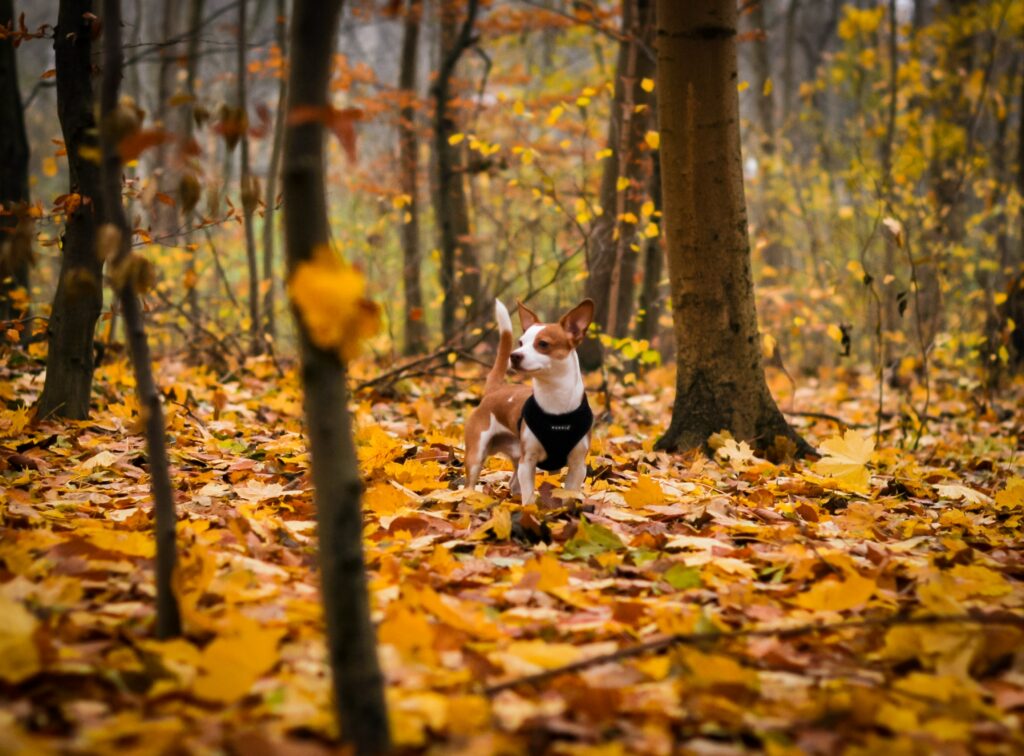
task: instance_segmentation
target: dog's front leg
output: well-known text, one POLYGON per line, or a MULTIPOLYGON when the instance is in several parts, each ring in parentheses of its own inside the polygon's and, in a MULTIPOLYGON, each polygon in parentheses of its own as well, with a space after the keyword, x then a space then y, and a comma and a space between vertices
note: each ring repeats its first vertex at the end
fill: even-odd
POLYGON ((516 474, 521 500, 524 505, 532 504, 534 500, 534 488, 537 460, 533 457, 525 455, 520 459, 516 474))
POLYGON ((575 491, 580 489, 585 479, 586 473, 586 458, 589 447, 589 435, 581 439, 568 455, 568 471, 566 475, 564 486, 566 490, 575 491))

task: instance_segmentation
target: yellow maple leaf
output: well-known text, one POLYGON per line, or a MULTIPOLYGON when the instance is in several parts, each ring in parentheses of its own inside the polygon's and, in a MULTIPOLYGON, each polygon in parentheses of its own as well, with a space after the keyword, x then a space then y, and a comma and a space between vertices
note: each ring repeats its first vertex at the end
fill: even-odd
POLYGON ((0 617, 4 618, 0 626, 0 678, 6 682, 16 684, 30 677, 41 669, 40 653, 33 638, 38 623, 35 617, 19 602, 0 593, 0 617))
POLYGON ((660 145, 660 134, 656 131, 647 131, 644 138, 647 145, 651 150, 657 150, 660 145))
POLYGON ((299 314, 310 340, 319 348, 337 352, 342 359, 349 360, 356 356, 360 342, 376 333, 380 324, 379 308, 365 297, 366 280, 362 273, 342 260, 325 245, 317 249, 312 258, 299 264, 288 282, 288 293, 299 314))
POLYGON ((1024 478, 1018 477, 1013 477, 1006 483, 1006 488, 995 495, 995 503, 998 508, 1002 510, 1013 511, 1024 509, 1024 478))
POLYGON ((526 574, 539 573, 540 578, 536 586, 538 590, 545 591, 555 590, 568 585, 569 579, 568 572, 554 554, 545 553, 526 565, 525 570, 526 574))
POLYGON ((268 628, 260 626, 256 621, 239 614, 234 620, 228 633, 219 636, 204 648, 200 660, 200 673, 193 685, 193 692, 201 699, 223 703, 232 703, 246 695, 257 681, 278 662, 278 643, 286 631, 281 628, 268 628))
POLYGON ((664 503, 666 498, 659 483, 648 476, 640 475, 636 483, 628 490, 623 493, 623 498, 630 507, 640 508, 650 504, 657 504, 664 503))
POLYGON ((869 493, 870 474, 866 467, 870 461, 875 446, 872 438, 849 428, 841 437, 833 437, 822 443, 821 448, 825 453, 824 457, 813 465, 812 469, 817 473, 833 479, 845 490, 858 493, 869 493))
POLYGON ((794 597, 791 601, 796 605, 809 610, 844 611, 860 607, 870 599, 877 587, 874 580, 852 573, 843 580, 827 579, 819 581, 808 590, 794 597))
POLYGON ((540 669, 551 669, 577 661, 581 655, 581 650, 572 644, 564 643, 551 643, 540 640, 531 640, 527 641, 517 641, 510 644, 505 651, 504 655, 513 657, 517 660, 540 669))

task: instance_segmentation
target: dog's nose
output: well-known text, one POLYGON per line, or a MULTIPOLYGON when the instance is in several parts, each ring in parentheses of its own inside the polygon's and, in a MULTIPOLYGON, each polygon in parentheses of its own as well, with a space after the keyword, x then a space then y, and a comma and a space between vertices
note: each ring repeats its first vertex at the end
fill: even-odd
POLYGON ((511 363, 514 368, 518 369, 521 365, 523 358, 523 354, 516 352, 511 352, 510 357, 511 363))

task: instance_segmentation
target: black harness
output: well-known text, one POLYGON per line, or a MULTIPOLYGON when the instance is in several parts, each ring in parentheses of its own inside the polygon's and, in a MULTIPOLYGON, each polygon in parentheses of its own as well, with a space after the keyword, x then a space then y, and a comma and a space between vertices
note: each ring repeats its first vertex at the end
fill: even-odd
POLYGON ((520 426, 524 422, 541 443, 546 453, 546 458, 537 465, 540 469, 550 472, 559 470, 567 466, 569 453, 590 430, 595 419, 585 394, 582 403, 576 410, 565 414, 549 414, 540 407, 533 395, 525 402, 519 422, 520 426))

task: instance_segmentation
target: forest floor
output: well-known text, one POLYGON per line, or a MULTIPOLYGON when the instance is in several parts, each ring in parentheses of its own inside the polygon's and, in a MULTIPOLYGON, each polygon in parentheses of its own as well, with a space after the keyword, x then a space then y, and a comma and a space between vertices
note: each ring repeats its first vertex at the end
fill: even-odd
MULTIPOLYGON (((831 371, 800 383, 795 399, 785 381, 776 387, 784 408, 834 415, 846 423, 794 414, 790 419, 825 456, 819 462, 769 462, 725 438, 716 459, 651 451, 669 416, 671 377, 661 368, 613 394, 613 418, 597 427, 583 499, 568 497, 550 475, 536 506, 525 508, 508 499, 509 464, 494 460, 478 492, 461 491, 462 422, 483 381, 405 380, 392 395, 362 394, 356 400, 358 450, 366 482, 364 535, 394 739, 403 750, 478 753, 692 753, 1021 753, 1024 749, 1024 497, 1021 386, 990 401, 961 375, 935 379, 927 425, 917 447, 897 416, 904 394, 895 393, 875 449, 875 388, 867 368, 831 371)), ((227 379, 171 361, 160 365, 179 515, 180 569, 177 580, 186 636, 165 642, 153 639, 152 523, 144 451, 129 369, 121 362, 97 370, 98 411, 85 423, 32 422, 29 406, 43 384, 38 372, 0 374, 0 752, 322 754, 333 747, 317 575, 315 529, 296 375, 255 360, 244 374, 227 379)))

